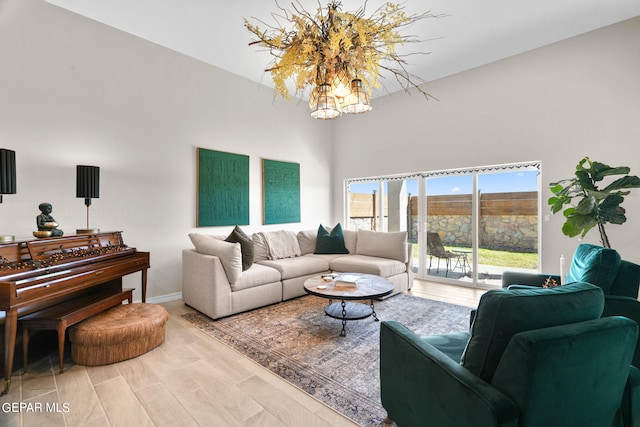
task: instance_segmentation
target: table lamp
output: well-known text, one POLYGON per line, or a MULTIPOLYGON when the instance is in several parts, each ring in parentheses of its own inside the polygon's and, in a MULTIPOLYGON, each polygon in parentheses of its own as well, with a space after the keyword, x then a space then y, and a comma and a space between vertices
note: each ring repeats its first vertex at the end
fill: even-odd
POLYGON ((86 228, 76 230, 76 234, 90 234, 97 233, 101 230, 97 228, 89 228, 89 208, 91 205, 91 198, 99 198, 99 167, 82 165, 77 165, 76 193, 76 197, 85 199, 85 203, 87 210, 87 217, 86 228))
MULTIPOLYGON (((0 151, 0 203, 2 203, 2 198, 4 194, 16 194, 16 174, 15 151, 2 148, 0 151)), ((9 242, 13 242, 16 238, 12 235, 0 235, 0 243, 9 242)))

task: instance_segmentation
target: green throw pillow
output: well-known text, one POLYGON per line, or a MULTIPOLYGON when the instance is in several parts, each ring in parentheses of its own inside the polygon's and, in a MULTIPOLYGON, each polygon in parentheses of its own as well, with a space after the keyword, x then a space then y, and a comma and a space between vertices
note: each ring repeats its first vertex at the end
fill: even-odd
POLYGON ((340 222, 329 233, 323 225, 319 225, 317 236, 315 254, 348 254, 349 252, 345 246, 343 231, 340 222))
POLYGON ((242 256, 242 272, 250 268, 254 261, 254 251, 253 242, 252 238, 245 233, 239 226, 235 226, 234 230, 231 233, 225 240, 225 241, 233 243, 240 243, 242 256))

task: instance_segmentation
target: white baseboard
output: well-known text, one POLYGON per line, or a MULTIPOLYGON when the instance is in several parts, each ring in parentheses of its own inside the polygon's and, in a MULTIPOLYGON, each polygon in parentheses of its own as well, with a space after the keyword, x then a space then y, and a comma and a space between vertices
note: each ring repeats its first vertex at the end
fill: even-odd
MULTIPOLYGON (((181 300, 182 298, 182 293, 180 292, 176 292, 176 293, 157 296, 149 298, 147 298, 146 302, 149 303, 162 303, 177 300, 181 300)), ((141 302, 139 299, 138 301, 134 301, 137 303, 141 302)))

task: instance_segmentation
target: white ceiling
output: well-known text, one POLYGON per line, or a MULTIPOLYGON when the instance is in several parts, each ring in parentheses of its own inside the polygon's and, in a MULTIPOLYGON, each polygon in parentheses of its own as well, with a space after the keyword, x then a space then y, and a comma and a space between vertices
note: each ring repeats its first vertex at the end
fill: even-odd
MULTIPOLYGON (((415 55, 408 58, 410 64, 409 71, 426 81, 431 81, 593 30, 640 15, 640 0, 405 0, 404 5, 408 13, 420 13, 428 11, 435 15, 446 15, 446 17, 426 19, 418 22, 406 32, 427 42, 405 46, 399 52, 428 52, 428 55, 415 55)), ((243 19, 257 18, 267 23, 275 23, 270 14, 279 11, 273 0, 45 0, 59 6, 257 82, 272 86, 270 75, 263 72, 271 58, 267 53, 248 45, 253 36, 244 28, 243 19)), ((328 0, 299 0, 305 9, 314 12, 319 5, 325 6, 328 0)), ((343 0, 343 11, 354 11, 362 5, 363 1, 343 0)), ((385 0, 368 0, 366 9, 370 15, 385 0)), ((390 79, 382 82, 390 93, 401 89, 390 79)), ((290 9, 291 1, 280 0, 280 5, 290 9)))

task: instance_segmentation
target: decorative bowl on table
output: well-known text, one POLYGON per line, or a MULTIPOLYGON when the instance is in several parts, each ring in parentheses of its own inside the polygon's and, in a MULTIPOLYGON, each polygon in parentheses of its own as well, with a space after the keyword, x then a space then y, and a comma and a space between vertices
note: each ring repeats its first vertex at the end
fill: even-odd
POLYGON ((52 235, 52 231, 44 230, 40 230, 38 231, 34 231, 33 234, 36 237, 40 238, 51 237, 52 235))

